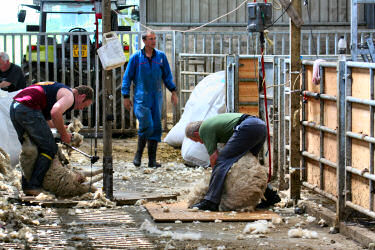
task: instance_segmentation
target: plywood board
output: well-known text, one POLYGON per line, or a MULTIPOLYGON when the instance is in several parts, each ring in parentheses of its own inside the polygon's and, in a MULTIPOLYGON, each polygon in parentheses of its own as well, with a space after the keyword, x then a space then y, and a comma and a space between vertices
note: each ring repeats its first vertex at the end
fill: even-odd
POLYGON ((352 174, 352 201, 353 203, 361 206, 367 209, 369 209, 369 182, 366 178, 356 175, 352 174))
POLYGON ((323 175, 324 191, 334 195, 337 195, 337 187, 336 183, 337 183, 336 173, 336 169, 332 167, 325 165, 324 164, 323 171, 323 175))
POLYGON ((243 106, 239 106, 239 112, 241 113, 257 116, 259 116, 259 111, 258 106, 249 106, 241 105, 243 106))
POLYGON ((258 77, 258 59, 256 58, 252 59, 239 59, 239 79, 249 78, 253 78, 257 79, 258 77))
POLYGON ((332 129, 336 129, 337 127, 337 105, 335 101, 324 100, 324 126, 325 126, 332 129))
POLYGON ((370 135, 370 117, 369 106, 367 105, 358 104, 352 103, 352 130, 353 132, 363 134, 370 135))
POLYGON ((258 87, 257 82, 239 82, 239 102, 254 102, 258 103, 259 98, 258 87))
POLYGON ((147 203, 144 205, 152 217, 155 222, 173 222, 179 220, 184 222, 199 221, 213 221, 217 220, 228 221, 245 221, 266 220, 270 220, 274 217, 279 217, 279 215, 271 211, 267 210, 259 210, 252 212, 209 212, 197 210, 188 209, 188 206, 186 202, 179 202, 171 204, 161 203, 147 203), (168 207, 169 212, 163 212, 163 207, 168 207))
POLYGON ((305 132, 306 146, 306 151, 317 156, 321 155, 320 154, 320 134, 319 130, 307 127, 306 128, 305 132))
POLYGON ((352 167, 353 167, 360 170, 364 170, 365 168, 369 169, 370 156, 369 143, 356 139, 352 139, 352 167))
POLYGON ((366 99, 370 99, 370 78, 369 69, 353 68, 352 69, 352 96, 357 98, 366 99))
POLYGON ((306 119, 307 121, 316 123, 318 126, 320 123, 320 101, 316 99, 312 98, 309 98, 306 105, 305 104, 306 110, 306 119))
POLYGON ((325 67, 324 70, 324 84, 325 90, 324 88, 324 93, 331 96, 337 96, 337 69, 335 68, 329 67, 325 67))
POLYGON ((307 182, 313 185, 320 186, 320 172, 319 163, 316 161, 310 159, 306 159, 307 175, 307 182))
POLYGON ((328 133, 324 133, 324 148, 323 157, 332 162, 337 163, 337 136, 333 134, 328 133))

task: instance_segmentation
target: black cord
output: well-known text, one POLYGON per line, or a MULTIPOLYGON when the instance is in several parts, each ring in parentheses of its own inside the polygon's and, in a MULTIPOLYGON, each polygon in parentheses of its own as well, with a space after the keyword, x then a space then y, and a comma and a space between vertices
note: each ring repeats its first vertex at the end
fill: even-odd
POLYGON ((265 27, 265 29, 267 29, 273 26, 285 13, 289 8, 291 6, 292 2, 292 0, 287 7, 279 17, 269 26, 265 27))

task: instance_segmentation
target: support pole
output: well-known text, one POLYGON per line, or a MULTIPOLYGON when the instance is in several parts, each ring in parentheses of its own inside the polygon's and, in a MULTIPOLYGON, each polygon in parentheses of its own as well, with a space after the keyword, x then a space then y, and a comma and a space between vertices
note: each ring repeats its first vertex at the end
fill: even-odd
MULTIPOLYGON (((113 107, 112 101, 113 97, 112 92, 112 74, 111 70, 103 70, 103 82, 104 84, 102 94, 103 92, 103 104, 104 102, 103 117, 104 121, 103 122, 104 127, 103 142, 103 173, 104 177, 103 182, 103 187, 107 198, 113 200, 113 179, 112 140, 112 123, 114 118, 113 113, 113 107)), ((111 0, 102 0, 102 10, 103 18, 102 22, 103 28, 102 27, 103 34, 111 31, 111 0)))
MULTIPOLYGON (((301 29, 296 26, 290 19, 290 81, 290 87, 291 91, 290 96, 290 122, 289 126, 290 130, 290 153, 290 161, 289 165, 290 169, 290 198, 294 200, 295 204, 300 197, 301 182, 300 177, 300 169, 301 165, 300 160, 300 109, 301 111, 300 102, 300 96, 299 91, 295 91, 300 89, 300 82, 299 73, 301 69, 300 51, 301 33, 301 29)), ((299 16, 301 16, 301 1, 292 1, 291 4, 296 11, 299 16)))

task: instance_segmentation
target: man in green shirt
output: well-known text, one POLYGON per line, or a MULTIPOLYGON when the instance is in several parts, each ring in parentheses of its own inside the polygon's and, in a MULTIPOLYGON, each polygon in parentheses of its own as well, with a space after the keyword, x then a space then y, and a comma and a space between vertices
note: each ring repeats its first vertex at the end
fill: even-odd
POLYGON ((249 151, 256 156, 261 149, 266 139, 267 131, 264 121, 256 117, 240 113, 225 113, 214 116, 203 121, 190 122, 187 126, 185 132, 186 136, 192 140, 204 144, 210 156, 210 164, 213 169, 211 175, 209 188, 204 199, 200 202, 191 206, 203 210, 217 211, 220 201, 226 175, 232 165, 236 162, 249 151), (225 143, 224 148, 219 152, 217 148, 217 143, 225 143))

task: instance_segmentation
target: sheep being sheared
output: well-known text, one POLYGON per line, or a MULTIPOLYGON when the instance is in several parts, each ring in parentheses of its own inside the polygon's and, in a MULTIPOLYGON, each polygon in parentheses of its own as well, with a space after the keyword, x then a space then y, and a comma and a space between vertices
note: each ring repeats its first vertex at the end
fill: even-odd
MULTIPOLYGON (((232 166, 226 177, 223 191, 219 208, 220 211, 238 211, 242 210, 249 211, 254 211, 256 206, 264 196, 263 195, 267 186, 267 168, 261 165, 256 157, 250 153, 248 153, 232 166)), ((189 207, 203 199, 208 189, 210 175, 207 175, 204 179, 193 188, 190 193, 188 199, 188 203, 189 207)))
MULTIPOLYGON (((61 153, 60 149, 52 162, 50 167, 45 176, 43 182, 43 189, 52 193, 60 197, 70 197, 79 196, 88 192, 95 192, 96 188, 91 185, 89 181, 86 181, 86 177, 90 176, 91 172, 80 172, 72 170, 68 164, 62 164, 61 153)), ((25 178, 29 180, 33 169, 29 166, 33 166, 37 158, 38 154, 37 148, 27 135, 25 133, 20 158, 20 164, 24 174, 25 178)), ((91 183, 94 183, 102 179, 102 175, 92 179, 91 183)), ((102 172, 102 169, 92 172, 92 177, 102 172)))

